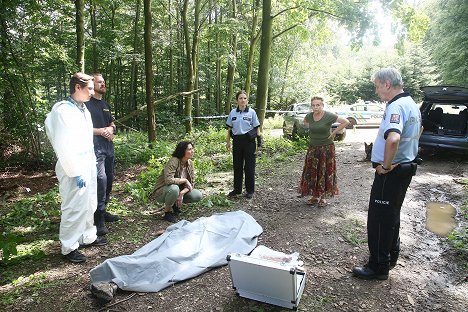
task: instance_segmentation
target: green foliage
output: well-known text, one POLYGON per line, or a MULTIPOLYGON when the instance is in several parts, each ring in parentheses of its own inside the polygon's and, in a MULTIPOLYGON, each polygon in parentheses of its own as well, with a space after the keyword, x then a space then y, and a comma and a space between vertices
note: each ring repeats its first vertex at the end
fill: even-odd
POLYGON ((60 214, 60 197, 56 189, 54 189, 44 194, 37 194, 31 197, 23 199, 14 203, 0 221, 0 228, 4 228, 4 232, 1 238, 0 247, 3 251, 3 263, 10 264, 18 262, 16 258, 35 257, 42 257, 44 254, 41 249, 36 247, 23 245, 19 248, 19 243, 29 240, 28 235, 36 237, 41 234, 56 229, 60 214))
POLYGON ((4 263, 8 263, 10 256, 15 255, 17 255, 17 244, 23 240, 20 237, 10 233, 2 233, 1 237, 0 246, 1 251, 2 249, 3 258, 1 259, 4 263))
POLYGON ((54 220, 58 219, 60 215, 60 197, 57 189, 53 189, 43 195, 39 193, 31 197, 23 199, 15 203, 4 217, 0 221, 0 226, 4 227, 6 231, 29 232, 35 229, 40 230, 49 230, 54 220))
POLYGON ((264 120, 263 126, 263 130, 272 129, 282 129, 283 122, 283 118, 281 115, 277 114, 273 117, 267 118, 264 120))
MULTIPOLYGON (((448 235, 449 242, 451 243, 454 248, 458 250, 465 259, 465 265, 468 269, 468 201, 465 201, 464 205, 460 209, 462 219, 461 224, 458 228, 448 235)), ((468 180, 465 180, 465 186, 464 188, 465 194, 468 194, 468 180)))
POLYGON ((468 50, 466 47, 468 40, 468 33, 466 30, 468 27, 468 1, 464 0, 437 0, 428 3, 425 8, 426 13, 430 16, 430 22, 429 29, 425 43, 425 48, 430 51, 442 75, 443 80, 443 84, 452 85, 468 86, 468 50))

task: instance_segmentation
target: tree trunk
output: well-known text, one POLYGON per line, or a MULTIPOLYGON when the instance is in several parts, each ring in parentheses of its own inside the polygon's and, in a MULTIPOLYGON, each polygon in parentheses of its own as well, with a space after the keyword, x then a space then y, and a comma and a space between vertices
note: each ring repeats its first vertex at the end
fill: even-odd
POLYGON ((250 35, 250 42, 248 59, 247 64, 246 82, 245 83, 244 89, 249 96, 251 89, 251 84, 253 68, 254 55, 255 47, 257 43, 259 38, 260 32, 257 31, 258 21, 258 15, 257 8, 258 10, 260 0, 254 0, 253 15, 252 25, 250 35))
POLYGON ((294 50, 291 50, 288 56, 286 61, 284 73, 282 87, 281 85, 281 90, 279 96, 279 102, 281 106, 283 106, 283 102, 284 92, 286 84, 286 79, 289 68, 290 61, 294 53, 294 50))
MULTIPOLYGON (((231 50, 230 56, 229 54, 228 59, 228 69, 226 82, 227 88, 226 92, 225 113, 228 114, 231 109, 231 103, 233 95, 233 91, 234 77, 236 67, 237 57, 237 31, 231 34, 230 42, 231 50)), ((231 16, 233 20, 236 19, 237 9, 236 0, 232 0, 231 5, 232 3, 232 14, 231 16)))
POLYGON ((85 53, 84 42, 84 0, 75 0, 76 16, 76 25, 77 45, 77 49, 76 62, 79 71, 84 72, 85 63, 84 56, 85 53))
MULTIPOLYGON (((222 106, 222 94, 221 77, 222 79, 221 72, 221 68, 222 62, 221 64, 220 45, 220 40, 218 32, 216 32, 215 40, 216 42, 216 72, 215 91, 216 105, 217 111, 220 115, 223 111, 222 106)), ((215 23, 217 24, 222 22, 222 14, 220 10, 216 13, 215 19, 215 23), (218 20, 219 17, 219 22, 218 20)))
POLYGON ((144 38, 145 60, 146 88, 146 102, 147 108, 148 130, 148 140, 150 143, 156 141, 156 133, 155 114, 153 90, 153 79, 152 56, 152 27, 151 4, 151 0, 144 0, 144 15, 145 19, 144 28, 144 38))
MULTIPOLYGON (((198 68, 197 60, 198 60, 199 30, 199 19, 201 3, 201 0, 195 0, 194 25, 194 30, 192 40, 192 46, 190 46, 190 40, 188 24, 187 17, 187 13, 189 0, 184 0, 184 3, 182 13, 182 17, 184 33, 185 47, 186 52, 187 76, 186 92, 190 92, 194 90, 194 86, 196 77, 197 76, 196 71, 198 68)), ((192 94, 188 95, 190 96, 185 97, 185 109, 184 109, 186 121, 185 122, 186 129, 186 133, 190 133, 192 130, 192 94)))
POLYGON ((93 73, 97 73, 99 70, 98 62, 97 47, 97 32, 96 11, 96 0, 91 0, 90 3, 90 8, 91 28, 93 41, 92 46, 92 55, 93 69, 93 73))
MULTIPOLYGON (((138 68, 138 64, 136 59, 136 55, 138 52, 139 42, 138 27, 138 23, 140 16, 140 0, 136 0, 136 10, 134 24, 134 32, 133 53, 131 71, 130 91, 129 100, 129 105, 132 110, 135 110, 137 106, 136 99, 137 94, 138 68)), ((134 118, 134 123, 138 123, 138 117, 134 118)))
POLYGON ((261 56, 259 64, 258 77, 258 85, 256 103, 256 107, 259 120, 262 126, 265 116, 265 110, 268 92, 270 57, 271 50, 272 32, 271 1, 272 0, 263 0, 262 29, 261 43, 260 54, 261 56))

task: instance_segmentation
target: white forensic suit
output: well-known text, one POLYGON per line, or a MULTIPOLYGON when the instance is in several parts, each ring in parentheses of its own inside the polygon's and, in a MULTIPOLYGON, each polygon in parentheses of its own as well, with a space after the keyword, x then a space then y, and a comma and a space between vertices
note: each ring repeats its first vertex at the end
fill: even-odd
POLYGON ((80 107, 70 96, 66 101, 62 101, 55 104, 45 120, 46 132, 58 159, 55 170, 59 183, 59 191, 62 199, 61 210, 61 220, 59 234, 62 254, 66 255, 78 248, 80 244, 89 244, 95 241, 97 237, 93 214, 97 206, 97 193, 96 160, 93 145, 93 126, 90 114, 84 105, 80 107), (79 188, 76 181, 76 176, 80 176, 86 181, 86 186, 79 188))

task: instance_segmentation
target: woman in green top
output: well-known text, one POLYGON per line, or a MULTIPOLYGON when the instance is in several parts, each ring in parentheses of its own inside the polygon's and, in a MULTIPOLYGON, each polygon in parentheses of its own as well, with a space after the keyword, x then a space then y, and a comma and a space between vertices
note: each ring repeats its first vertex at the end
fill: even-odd
POLYGON ((332 197, 338 193, 336 171, 335 148, 333 141, 336 134, 348 125, 349 121, 343 117, 339 117, 335 114, 324 110, 324 105, 323 98, 315 96, 311 100, 311 106, 312 112, 306 115, 304 119, 305 126, 309 128, 309 147, 307 152, 300 184, 299 191, 303 197, 309 195, 313 196, 306 203, 312 205, 318 204, 319 208, 326 206, 325 197, 332 197), (331 125, 336 122, 341 123, 335 130, 331 132, 331 125))

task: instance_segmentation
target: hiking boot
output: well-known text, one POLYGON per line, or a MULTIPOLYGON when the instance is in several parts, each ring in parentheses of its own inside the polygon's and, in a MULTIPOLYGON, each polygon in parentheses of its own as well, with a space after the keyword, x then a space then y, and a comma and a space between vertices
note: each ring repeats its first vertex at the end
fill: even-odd
POLYGON ((98 236, 95 241, 89 244, 80 244, 80 248, 84 248, 94 246, 102 246, 107 245, 107 238, 104 236, 98 236))
POLYGON ((355 266, 352 271, 354 275, 355 276, 362 279, 371 280, 387 280, 388 278, 388 271, 387 273, 379 272, 375 271, 368 266, 369 265, 365 265, 363 266, 355 266))
POLYGON ((230 192, 230 194, 229 192, 227 196, 230 197, 234 197, 241 194, 242 193, 234 190, 230 192))
POLYGON ((99 225, 101 226, 96 226, 97 230, 97 234, 98 238, 100 236, 104 236, 109 233, 108 229, 107 228, 104 224, 99 225))
POLYGON ((252 193, 248 192, 245 194, 245 197, 248 199, 252 199, 253 197, 253 191, 252 193))
POLYGON ((120 218, 116 215, 114 215, 106 211, 104 213, 104 218, 105 222, 115 222, 120 220, 120 218))
POLYGON ((68 254, 64 255, 64 257, 68 260, 73 263, 81 263, 86 261, 87 259, 85 255, 84 255, 76 249, 74 250, 68 254))
POLYGON ((177 221, 177 219, 174 213, 170 212, 165 212, 164 217, 163 215, 163 219, 172 223, 176 223, 177 221))
POLYGON ((108 303, 113 300, 114 297, 117 291, 118 287, 115 283, 111 282, 99 282, 95 283, 91 283, 91 293, 99 300, 101 304, 105 304, 108 303))

